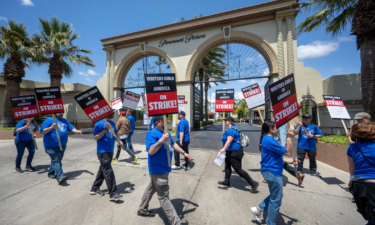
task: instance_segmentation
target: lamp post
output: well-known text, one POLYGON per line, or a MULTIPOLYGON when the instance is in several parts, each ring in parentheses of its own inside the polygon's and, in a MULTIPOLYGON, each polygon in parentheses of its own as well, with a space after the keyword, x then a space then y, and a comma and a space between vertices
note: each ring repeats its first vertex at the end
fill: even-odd
POLYGON ((201 83, 200 84, 200 121, 203 121, 203 79, 204 71, 203 67, 199 67, 199 79, 201 83))

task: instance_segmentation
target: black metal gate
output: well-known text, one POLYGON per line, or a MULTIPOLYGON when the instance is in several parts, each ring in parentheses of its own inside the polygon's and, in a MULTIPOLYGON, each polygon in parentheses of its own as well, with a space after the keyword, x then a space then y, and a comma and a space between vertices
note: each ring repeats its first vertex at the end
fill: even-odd
POLYGON ((193 131, 200 130, 201 112, 200 108, 201 106, 201 98, 200 89, 195 86, 197 85, 193 85, 194 90, 193 99, 193 131))

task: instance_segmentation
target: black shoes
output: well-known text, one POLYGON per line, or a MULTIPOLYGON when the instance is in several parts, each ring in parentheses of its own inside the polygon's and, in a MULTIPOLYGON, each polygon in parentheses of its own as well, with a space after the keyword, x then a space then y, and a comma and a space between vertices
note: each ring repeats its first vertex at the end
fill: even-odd
POLYGON ((257 189, 259 185, 259 183, 255 181, 254 180, 251 186, 250 184, 251 188, 250 192, 252 193, 256 193, 257 191, 257 189))
POLYGON ((96 195, 101 197, 105 195, 105 193, 99 189, 97 190, 92 190, 90 191, 90 195, 96 195))
POLYGON ((149 211, 145 214, 141 213, 142 212, 137 211, 137 215, 139 216, 146 217, 155 217, 155 213, 152 212, 154 211, 149 211))
POLYGON ((66 176, 62 176, 58 181, 59 186, 61 184, 69 178, 66 176))
POLYGON ((26 166, 25 170, 32 172, 36 171, 34 170, 36 169, 31 166, 26 166))
POLYGON ((225 180, 223 181, 219 181, 218 184, 226 186, 230 186, 230 182, 225 180))
POLYGON ((110 201, 116 201, 120 200, 123 196, 117 193, 115 193, 110 197, 110 201))

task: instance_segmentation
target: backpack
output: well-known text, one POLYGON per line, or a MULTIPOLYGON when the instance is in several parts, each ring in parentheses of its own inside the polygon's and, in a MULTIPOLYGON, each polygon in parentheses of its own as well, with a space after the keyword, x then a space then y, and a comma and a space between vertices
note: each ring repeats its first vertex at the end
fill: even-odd
POLYGON ((240 136, 240 143, 239 141, 234 138, 234 141, 235 139, 237 143, 238 142, 242 147, 247 147, 250 143, 248 136, 243 134, 242 132, 235 128, 231 127, 228 129, 233 129, 239 132, 240 136))

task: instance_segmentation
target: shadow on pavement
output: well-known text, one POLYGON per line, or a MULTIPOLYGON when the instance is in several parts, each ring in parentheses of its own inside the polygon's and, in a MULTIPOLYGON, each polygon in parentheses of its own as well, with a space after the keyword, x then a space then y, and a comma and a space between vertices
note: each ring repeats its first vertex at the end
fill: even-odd
MULTIPOLYGON (((175 209, 181 220, 181 222, 184 217, 184 215, 195 211, 198 206, 199 208, 199 205, 195 203, 184 199, 179 198, 171 200, 171 201, 175 209), (184 203, 185 205, 189 204, 193 206, 194 206, 194 208, 188 209, 184 211, 183 212, 184 207, 184 203)), ((164 212, 161 207, 154 209, 150 209, 162 219, 164 223, 169 225, 169 222, 164 212)), ((181 224, 188 224, 187 221, 183 221, 185 222, 181 224)))
POLYGON ((74 171, 65 173, 63 174, 68 177, 68 180, 73 180, 78 177, 84 173, 87 173, 91 175, 93 175, 95 174, 87 170, 76 170, 78 171, 74 171))
MULTIPOLYGON (((120 160, 118 161, 120 162, 124 162, 132 164, 133 163, 133 159, 129 156, 131 155, 128 155, 128 158, 120 160)), ((149 158, 140 158, 137 160, 146 159, 147 160, 149 158)))
MULTIPOLYGON (((117 185, 117 190, 116 192, 120 194, 126 194, 130 193, 135 190, 135 188, 134 190, 135 185, 127 181, 117 185), (129 190, 125 190, 128 188, 129 188, 129 190)), ((108 193, 108 189, 103 189, 105 190, 101 190, 103 191, 107 193, 108 193)))
POLYGON ((250 192, 250 186, 246 181, 236 174, 232 173, 230 180, 231 187, 225 186, 218 186, 218 188, 224 190, 228 190, 230 188, 235 188, 243 191, 250 192))
MULTIPOLYGON (((298 220, 290 217, 284 214, 279 212, 276 224, 279 225, 291 225, 299 222, 298 220), (286 223, 283 217, 285 217, 289 219, 289 220, 291 220, 286 223)), ((268 211, 267 211, 263 213, 263 220, 261 224, 267 224, 266 221, 266 219, 268 215, 268 211)), ((256 221, 258 220, 253 219, 255 220, 250 220, 255 224, 260 224, 256 221)))
POLYGON ((49 169, 50 165, 49 164, 47 165, 40 165, 34 166, 36 172, 39 174, 47 173, 49 169))

